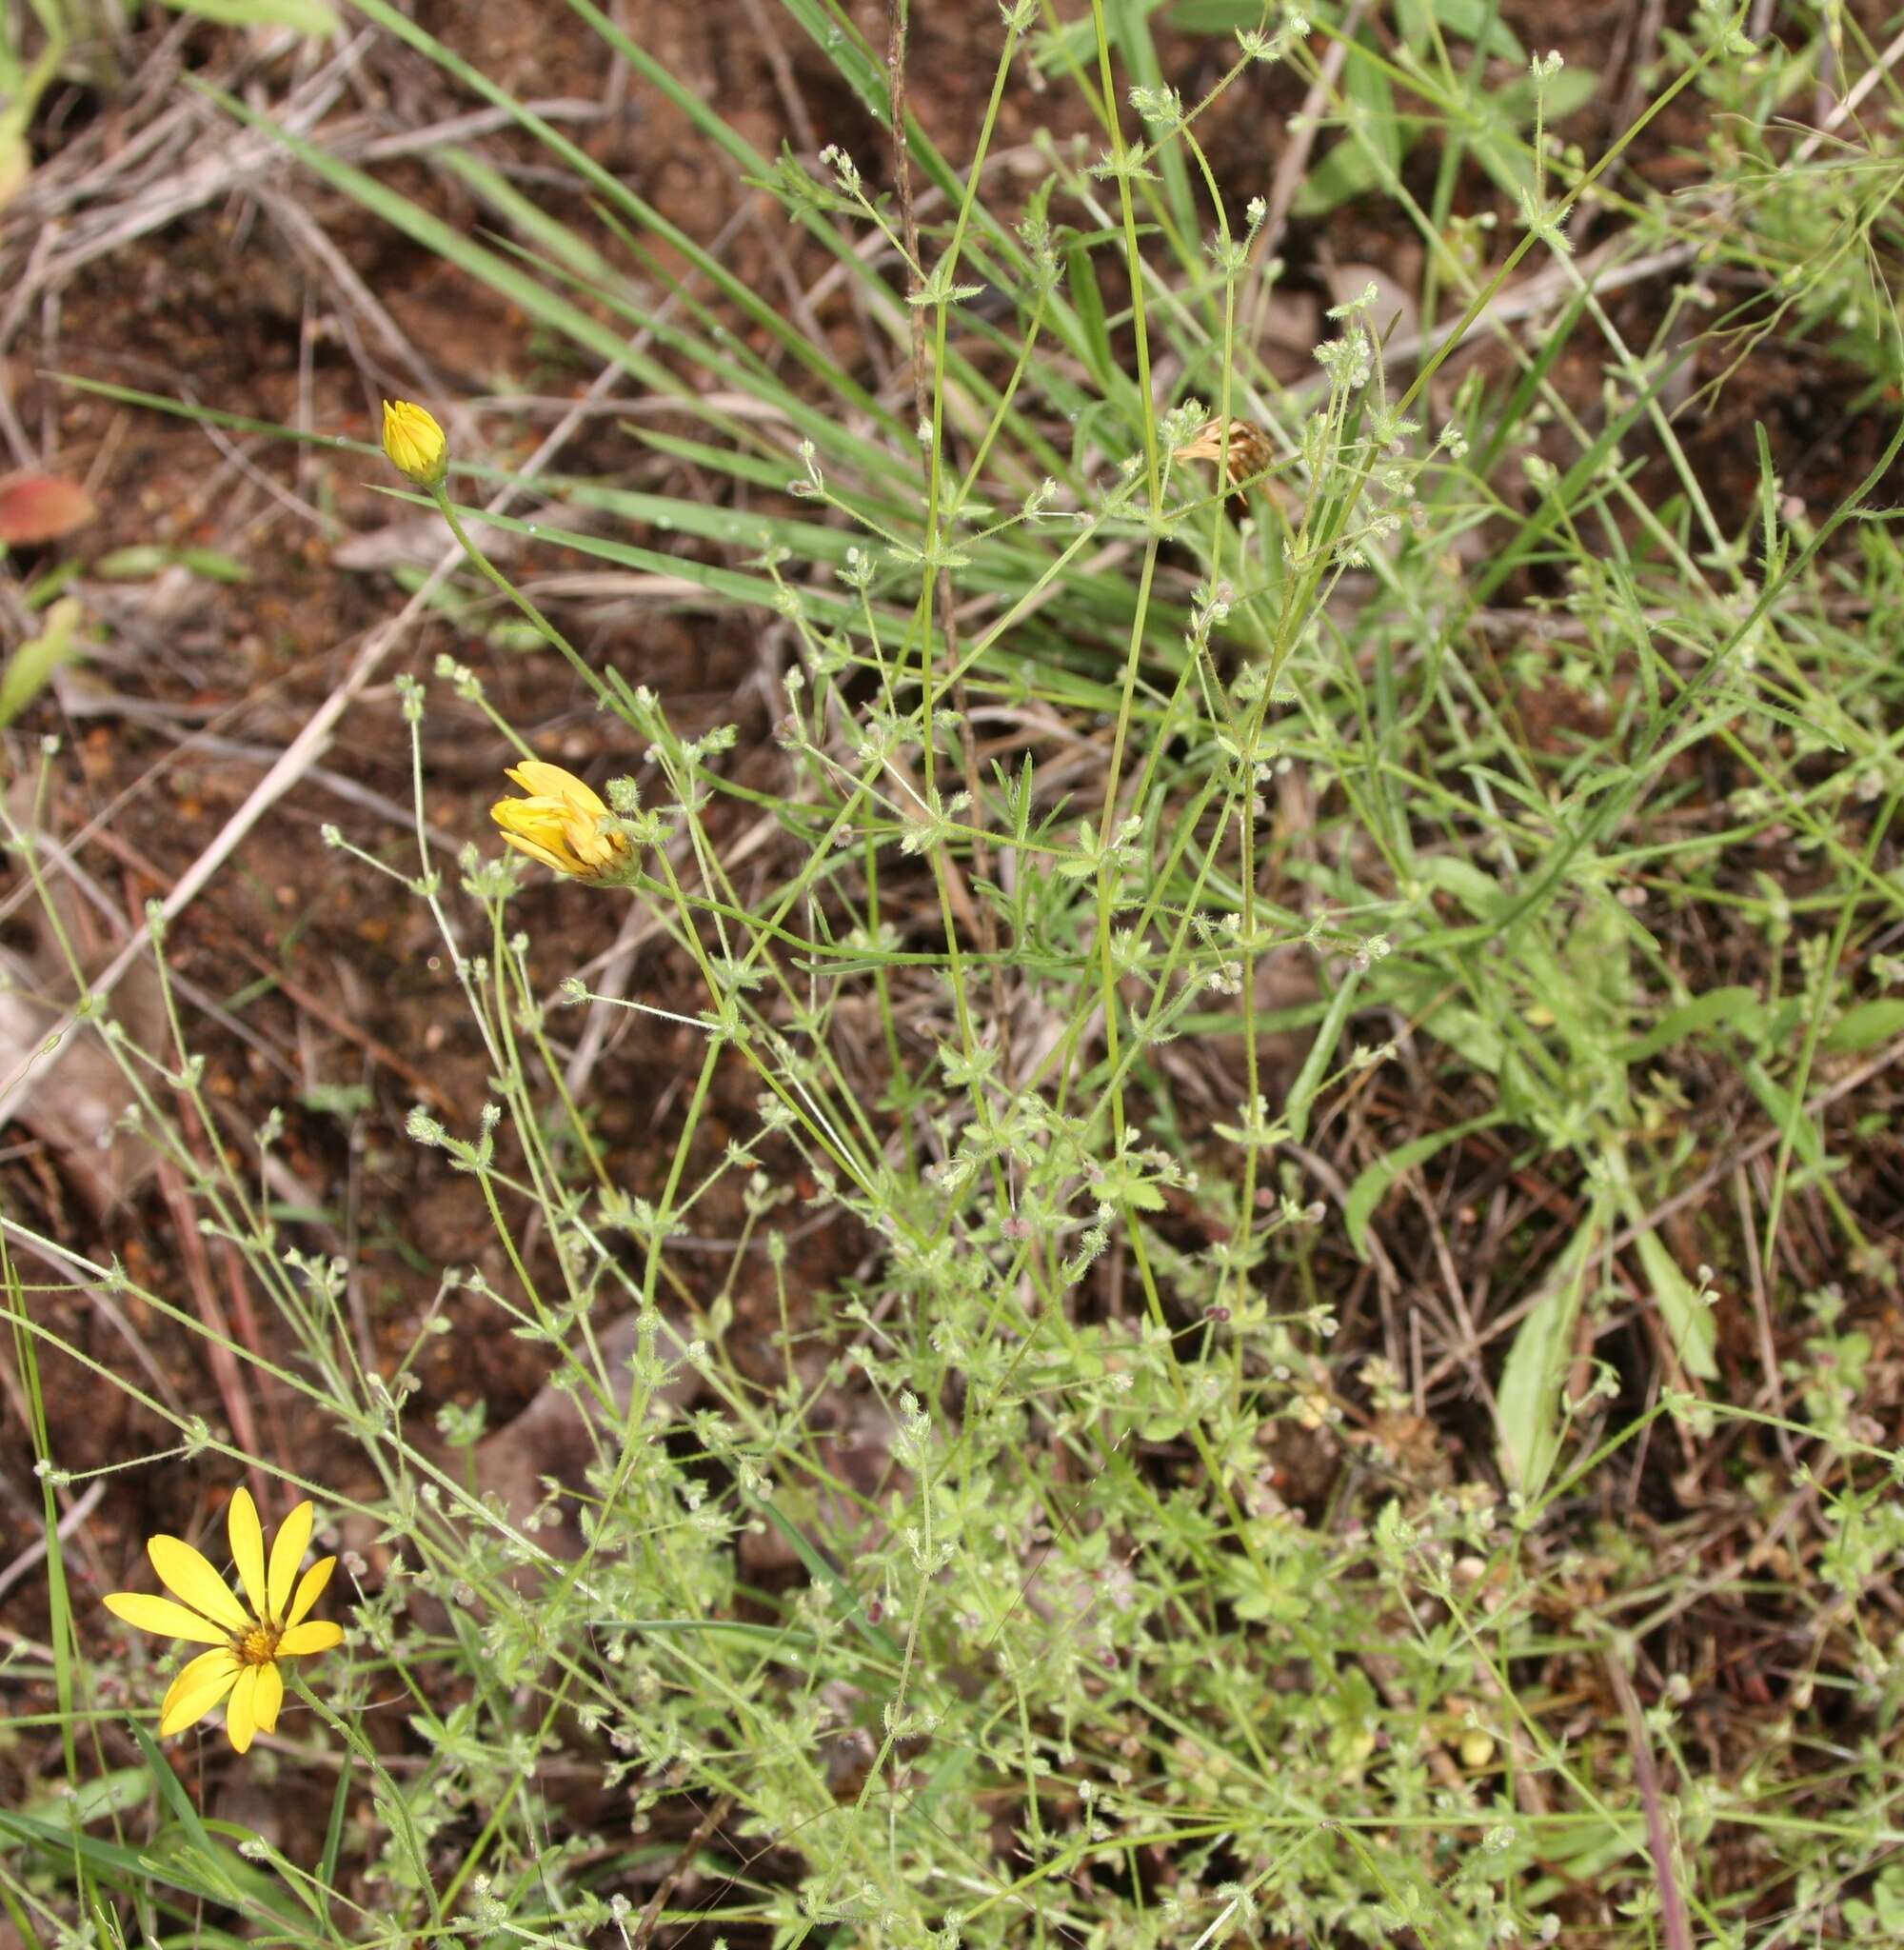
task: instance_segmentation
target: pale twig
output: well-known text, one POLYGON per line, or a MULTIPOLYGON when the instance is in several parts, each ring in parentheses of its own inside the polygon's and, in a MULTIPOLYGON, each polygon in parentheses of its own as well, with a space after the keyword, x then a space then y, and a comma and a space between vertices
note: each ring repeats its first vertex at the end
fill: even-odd
POLYGON ((357 311, 407 370, 407 375, 425 395, 442 396, 446 389, 436 371, 326 232, 294 197, 269 189, 260 198, 264 208, 296 252, 311 260, 334 293, 357 311))
POLYGON ((645 1950, 657 1926, 664 1906, 703 1848, 733 1808, 734 1797, 728 1796, 716 1802, 699 1823, 645 1906, 628 1941, 629 1950, 645 1950))
POLYGON ((1802 166, 1813 158, 1829 135, 1856 111, 1866 98, 1904 54, 1904 31, 1899 31, 1877 56, 1871 66, 1836 104, 1821 124, 1801 141, 1789 160, 1787 167, 1802 166))
MULTIPOLYGON (((64 1542, 89 1517, 104 1494, 107 1486, 106 1478, 94 1479, 60 1520, 56 1527, 57 1538, 64 1542)), ((12 1562, 0 1571, 0 1597, 49 1555, 49 1542, 42 1536, 26 1547, 12 1562)))
MULTIPOLYGON (((233 191, 254 189, 267 169, 293 167, 288 151, 271 135, 243 129, 223 141, 211 153, 167 174, 137 199, 69 226, 69 242, 50 252, 39 282, 16 286, 0 319, 0 349, 10 342, 27 308, 44 288, 62 286, 89 263, 116 250, 233 191)), ((375 38, 367 32, 354 38, 276 110, 276 127, 295 135, 308 135, 344 92, 349 72, 375 38)))

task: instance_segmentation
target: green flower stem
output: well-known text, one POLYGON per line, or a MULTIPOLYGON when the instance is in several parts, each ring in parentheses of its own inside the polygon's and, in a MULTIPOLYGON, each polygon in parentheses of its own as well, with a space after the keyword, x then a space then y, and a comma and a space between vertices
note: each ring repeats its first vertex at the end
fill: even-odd
POLYGON ((300 1673, 280 1664, 288 1686, 306 1705, 336 1732, 366 1765, 381 1788, 411 1859, 420 1885, 428 1900, 433 1927, 440 1932, 444 1925, 443 1910, 430 1875, 422 1841, 415 1828, 407 1801, 360 1729, 334 1711, 315 1695, 300 1673))
POLYGON ((544 613, 495 567, 468 534, 441 483, 431 486, 431 493, 455 540, 477 567, 522 612, 540 635, 563 655, 594 694, 602 706, 622 714, 612 691, 544 613))

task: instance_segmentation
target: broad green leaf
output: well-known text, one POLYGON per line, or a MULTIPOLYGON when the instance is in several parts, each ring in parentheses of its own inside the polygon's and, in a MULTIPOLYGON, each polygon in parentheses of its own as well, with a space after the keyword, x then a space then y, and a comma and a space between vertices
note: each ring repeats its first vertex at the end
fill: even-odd
POLYGON ((1331 999, 1329 1010, 1307 1053, 1301 1068, 1286 1098, 1283 1118, 1293 1138, 1299 1143, 1305 1138, 1312 1103, 1325 1077, 1360 981, 1360 971, 1352 967, 1331 999))
POLYGON ((1485 921, 1494 919, 1508 903, 1509 897, 1497 879, 1464 857, 1452 853, 1418 855, 1415 865, 1415 877, 1429 888, 1449 894, 1478 919, 1485 921))
POLYGON ((1349 103, 1359 113, 1307 175, 1290 209, 1299 217, 1319 215, 1392 180, 1405 154, 1406 137, 1397 114, 1393 89, 1378 61, 1371 57, 1375 41, 1365 29, 1351 44, 1343 87, 1349 103))
POLYGON ((1080 321, 1094 380, 1106 394, 1115 388, 1114 366, 1105 308, 1087 245, 1081 240, 1072 241, 1066 251, 1067 283, 1080 321))
POLYGON ((1616 1190, 1620 1210, 1636 1232, 1635 1244, 1676 1354, 1688 1374, 1702 1380, 1716 1379, 1718 1371, 1714 1353, 1716 1341, 1716 1319, 1711 1308, 1699 1303, 1696 1290, 1655 1230, 1645 1223, 1645 1209, 1635 1185, 1625 1146, 1616 1138, 1607 1142, 1602 1153, 1607 1183, 1616 1190))
POLYGON ((1507 1050, 1498 1029, 1473 1010, 1451 1005, 1438 1008, 1420 1025, 1475 1067, 1489 1074, 1498 1074, 1507 1050))
POLYGON ((1425 55, 1433 47, 1433 26, 1438 23, 1443 35, 1471 43, 1481 53, 1495 56, 1524 69, 1529 59, 1519 41, 1499 18, 1498 0, 1398 0, 1397 14, 1398 28, 1411 47, 1425 55))
POLYGON ((62 1782, 56 1792, 50 1789, 37 1792, 20 1811, 28 1817, 42 1820, 74 1821, 84 1825, 109 1816, 124 1816, 147 1802, 152 1784, 144 1767, 123 1767, 83 1781, 68 1791, 62 1782))

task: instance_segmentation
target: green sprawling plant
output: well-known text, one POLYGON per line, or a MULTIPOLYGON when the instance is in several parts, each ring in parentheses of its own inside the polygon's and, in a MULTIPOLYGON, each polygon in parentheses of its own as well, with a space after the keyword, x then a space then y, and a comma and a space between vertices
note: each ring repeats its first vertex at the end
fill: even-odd
MULTIPOLYGON (((1843 127, 1793 183, 1771 176, 1828 38, 1750 41, 1741 10, 1705 4, 1661 43, 1634 123, 1588 156, 1550 131, 1590 90, 1477 0, 1271 14, 1226 0, 973 10, 996 79, 967 149, 935 148, 843 7, 783 0, 897 152, 764 155, 589 0, 569 5, 744 188, 764 189, 911 389, 897 399, 397 6, 354 9, 515 122, 596 201, 589 231, 541 209, 472 149, 439 154, 493 228, 455 230, 389 181, 280 130, 306 169, 522 309, 579 364, 675 408, 628 430, 702 484, 680 497, 562 479, 534 523, 481 507, 507 472, 454 441, 435 504, 467 552, 452 602, 507 601, 522 643, 614 722, 598 827, 627 882, 522 899, 543 872, 473 833, 453 879, 431 854, 425 730, 441 699, 483 714, 504 762, 546 763, 473 662, 406 678, 418 863, 331 836, 427 906, 493 1072, 480 1125, 408 1124, 489 1215, 510 1279, 448 1268, 427 1331, 478 1321, 544 1348, 587 1460, 528 1510, 483 1491, 471 1411, 417 1439, 413 1374, 367 1368, 348 1329, 346 1264, 292 1248, 248 1161, 203 1163, 180 1134, 181 1102, 212 1124, 171 986, 169 1048, 144 1053, 101 1021, 160 1145, 278 1323, 269 1377, 370 1465, 377 1495, 288 1484, 388 1545, 389 1571, 331 1599, 351 1636, 314 1681, 334 1721, 285 1719, 271 1763, 335 1781, 328 1826, 300 1854, 204 1821, 147 1727, 101 1691, 107 1638, 57 1576, 50 1650, 69 1796, 0 1816, 0 1895, 27 1940, 206 1941, 991 1945, 1814 1943, 1904 1919, 1895 1612, 1873 1598, 1904 1545, 1894 1428, 1869 1419, 1870 1337, 1778 1270, 1781 1221, 1801 1193, 1850 1288, 1889 1275, 1887 1248, 1846 1195, 1817 1103, 1904 1030, 1896 983, 1900 557, 1878 488, 1904 439, 1891 425, 1831 506, 1794 507, 1762 437, 1749 492, 1719 497, 1687 448, 1693 362, 1834 321, 1874 384, 1900 369, 1885 253, 1895 143, 1843 127), (741 782, 732 726, 684 736, 632 653, 595 654, 480 552, 476 518, 784 631, 779 785, 741 782), (1360 196, 1398 213, 1420 248, 1419 328, 1398 329, 1373 283, 1330 306, 1311 373, 1292 384, 1261 353, 1290 206, 1220 175, 1203 144, 1234 94, 1279 76, 1314 101, 1305 214, 1360 196), (574 1009, 668 1011, 590 987, 564 945, 564 903, 630 902, 702 986, 665 1175, 622 1183, 565 1081, 574 1009), (1730 1579, 1786 1633, 1784 1706, 1740 1744, 1707 1735, 1673 1622, 1730 1579), (1714 1457, 1743 1525, 1812 1543, 1740 1562, 1650 1548, 1628 1523, 1634 1484, 1714 1457), (1032 65, 1099 129, 1096 155, 1053 141, 1030 184, 990 169, 1001 105, 1032 65), (1539 1194, 1476 1264, 1426 1175, 1466 1154, 1539 1194), (1709 182, 1668 197, 1631 171, 1631 149, 1673 104, 1710 118, 1709 182), (860 1270, 824 1292, 790 1281, 787 1234, 809 1214, 843 1229, 860 1270), (1229 49, 1207 95, 1182 100, 1153 32, 1163 16, 1229 49), (757 1248, 774 1273, 783 1328, 764 1348, 735 1331, 735 1282, 757 1248), (747 1222, 725 1264, 678 1251, 723 1181, 742 1185, 747 1222), (1742 1296, 1757 1278, 1815 1365, 1769 1365, 1742 1296), (747 1077, 756 1124, 713 1143, 703 1126, 724 1073, 747 1077), (734 807, 769 822, 764 883, 723 855, 734 807), (1747 1159, 1692 1113, 1719 1091, 1757 1115, 1747 1159), (1427 1227, 1438 1286, 1399 1277, 1387 1226, 1427 1227), (1664 295, 1637 315, 1607 295, 1651 279, 1664 295)), ((53 1331, 7 1223, 15 1343, 28 1402, 53 1331)), ((220 1482, 254 1459, 189 1421, 179 1452, 220 1482)), ((119 1270, 39 1240, 79 1281, 124 1286, 119 1270)), ((52 1567, 59 1430, 40 1427, 52 1567)))

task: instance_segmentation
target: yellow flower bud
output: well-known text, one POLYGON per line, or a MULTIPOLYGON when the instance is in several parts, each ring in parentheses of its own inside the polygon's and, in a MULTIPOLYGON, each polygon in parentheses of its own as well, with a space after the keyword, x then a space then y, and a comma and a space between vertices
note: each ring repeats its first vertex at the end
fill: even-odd
POLYGON ((426 408, 407 401, 384 402, 383 447, 388 460, 416 485, 429 488, 440 484, 446 474, 447 446, 444 429, 426 408))
POLYGON ((503 799, 492 806, 490 814, 509 845, 555 871, 595 885, 625 880, 633 860, 627 835, 605 823, 610 817, 608 806, 582 780, 559 766, 530 759, 508 770, 507 776, 530 797, 503 799))

